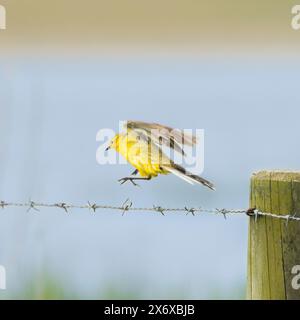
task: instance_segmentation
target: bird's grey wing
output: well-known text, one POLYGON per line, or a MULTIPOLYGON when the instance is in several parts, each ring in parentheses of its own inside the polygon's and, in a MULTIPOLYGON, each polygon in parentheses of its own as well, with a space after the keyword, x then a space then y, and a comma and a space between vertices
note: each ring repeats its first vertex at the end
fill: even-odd
POLYGON ((140 129, 129 129, 134 131, 140 139, 148 143, 153 143, 159 147, 163 147, 161 146, 163 145, 175 150, 180 153, 184 155, 185 155, 183 148, 175 141, 173 137, 168 137, 164 134, 161 132, 153 132, 138 128, 140 129))
POLYGON ((148 139, 155 144, 160 146, 164 145, 184 155, 185 154, 181 145, 186 145, 190 146, 195 145, 197 141, 195 136, 188 134, 182 130, 176 129, 166 126, 155 123, 150 123, 139 121, 127 121, 125 127, 129 129, 133 130, 139 134, 141 139, 149 141, 148 139))

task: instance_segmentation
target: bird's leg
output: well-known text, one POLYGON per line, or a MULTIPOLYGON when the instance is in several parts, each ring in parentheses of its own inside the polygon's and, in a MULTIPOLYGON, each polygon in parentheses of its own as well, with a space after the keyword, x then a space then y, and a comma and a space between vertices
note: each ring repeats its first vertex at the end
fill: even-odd
POLYGON ((134 184, 132 185, 138 186, 137 182, 136 184, 135 181, 136 180, 150 180, 151 178, 151 176, 147 176, 149 177, 125 177, 118 180, 121 184, 123 184, 128 181, 130 181, 130 182, 134 184))
POLYGON ((138 173, 138 169, 135 169, 132 173, 131 175, 136 175, 138 173))

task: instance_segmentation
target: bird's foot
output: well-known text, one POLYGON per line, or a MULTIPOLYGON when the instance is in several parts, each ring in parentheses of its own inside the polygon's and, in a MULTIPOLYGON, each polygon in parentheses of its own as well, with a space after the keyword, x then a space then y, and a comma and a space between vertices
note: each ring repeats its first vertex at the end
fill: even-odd
POLYGON ((121 185, 128 181, 129 181, 135 186, 140 186, 134 181, 135 179, 131 177, 125 177, 118 180, 119 181, 121 185))

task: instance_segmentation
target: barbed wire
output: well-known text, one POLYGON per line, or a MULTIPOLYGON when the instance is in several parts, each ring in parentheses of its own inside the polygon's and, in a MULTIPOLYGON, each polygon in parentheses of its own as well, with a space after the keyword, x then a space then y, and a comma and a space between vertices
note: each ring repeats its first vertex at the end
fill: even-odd
POLYGON ((277 214, 259 211, 255 208, 243 209, 230 209, 220 208, 208 209, 201 207, 193 207, 171 208, 153 205, 152 207, 134 207, 133 202, 128 198, 123 204, 118 206, 108 205, 102 205, 95 203, 88 202, 82 205, 70 204, 64 202, 56 203, 43 203, 30 200, 27 202, 14 202, 0 201, 0 208, 5 209, 11 207, 21 207, 26 208, 28 213, 31 210, 40 211, 41 208, 56 208, 64 210, 67 214, 72 209, 83 209, 92 211, 94 214, 98 210, 105 209, 110 210, 121 211, 123 216, 127 212, 131 211, 150 212, 156 212, 165 215, 165 213, 185 212, 187 216, 189 214, 194 215, 204 213, 218 215, 222 215, 225 219, 229 215, 237 215, 242 214, 253 217, 257 220, 259 216, 263 216, 283 220, 287 223, 290 221, 300 221, 300 216, 288 214, 277 214))

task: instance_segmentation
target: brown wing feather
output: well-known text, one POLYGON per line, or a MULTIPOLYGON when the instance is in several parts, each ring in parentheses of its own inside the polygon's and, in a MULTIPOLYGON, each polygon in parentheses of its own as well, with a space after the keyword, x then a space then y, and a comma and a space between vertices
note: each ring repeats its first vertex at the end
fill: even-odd
POLYGON ((139 121, 127 121, 126 127, 130 129, 134 130, 139 133, 141 138, 145 140, 151 138, 152 142, 158 145, 164 145, 184 155, 185 154, 181 145, 193 146, 197 141, 196 136, 190 135, 183 131, 178 129, 174 129, 170 127, 158 124, 159 123, 150 123, 139 121))

